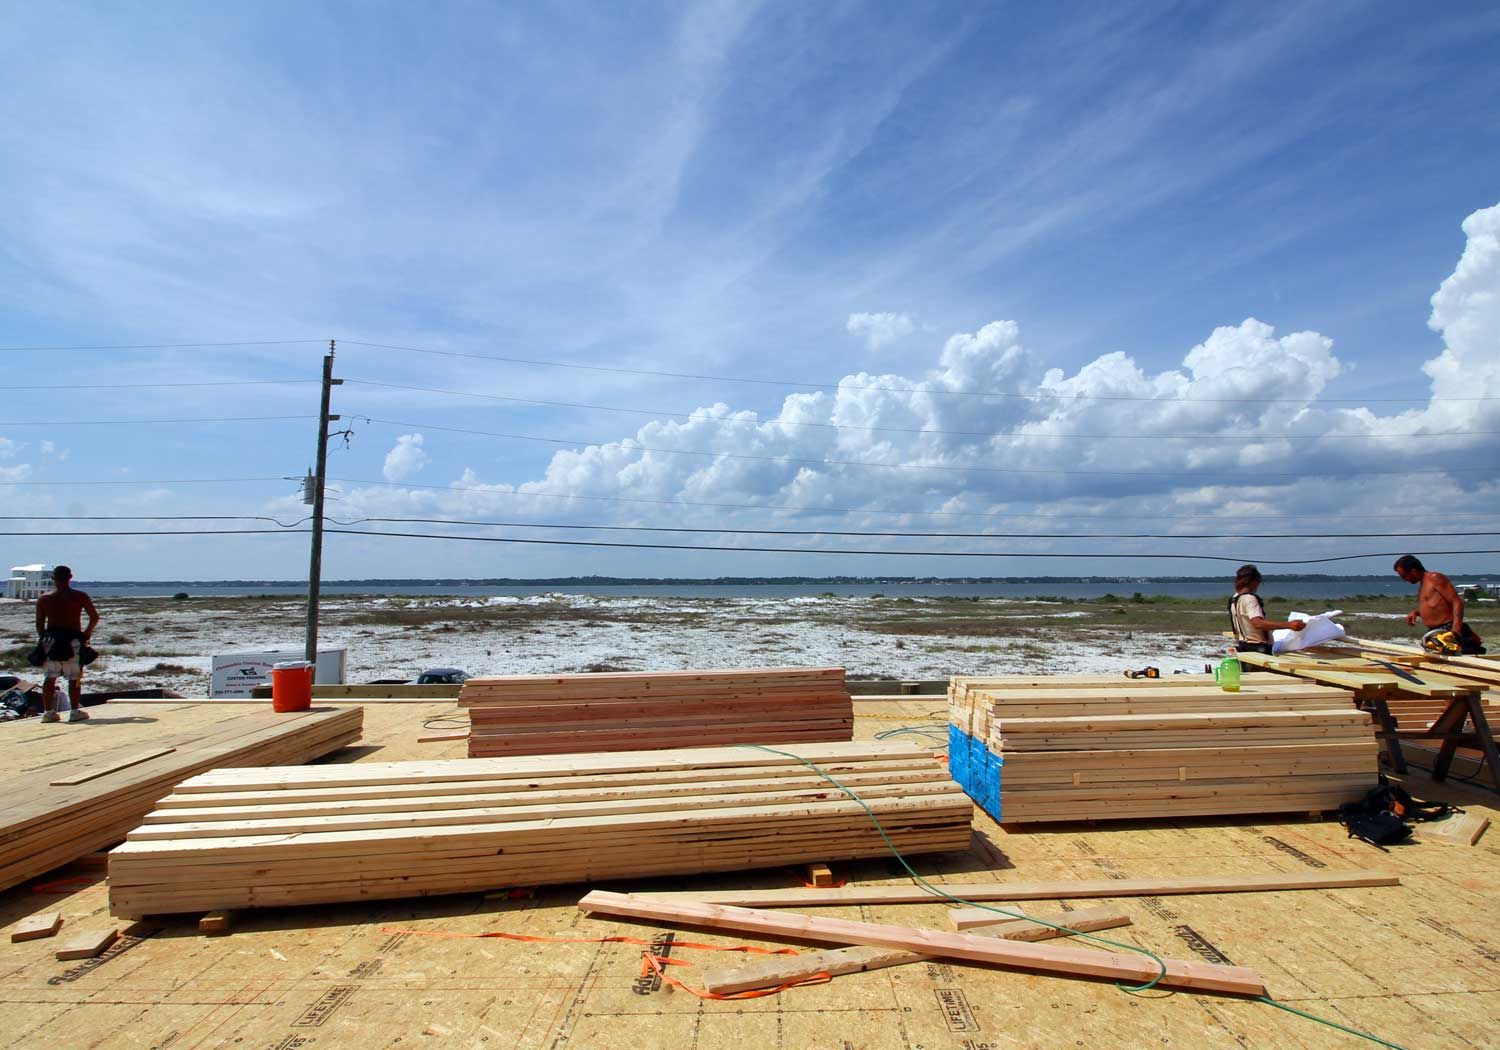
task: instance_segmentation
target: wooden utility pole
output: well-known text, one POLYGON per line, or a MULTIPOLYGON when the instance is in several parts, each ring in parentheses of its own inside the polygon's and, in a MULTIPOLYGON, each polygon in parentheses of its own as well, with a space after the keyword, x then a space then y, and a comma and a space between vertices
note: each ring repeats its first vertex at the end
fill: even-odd
POLYGON ((332 376, 336 345, 336 340, 329 340, 329 352, 323 361, 321 406, 314 479, 310 567, 309 572, 305 660, 316 664, 318 647, 318 628, 321 570, 321 563, 327 451, 330 423, 341 418, 336 414, 330 414, 331 388, 344 382, 332 376))

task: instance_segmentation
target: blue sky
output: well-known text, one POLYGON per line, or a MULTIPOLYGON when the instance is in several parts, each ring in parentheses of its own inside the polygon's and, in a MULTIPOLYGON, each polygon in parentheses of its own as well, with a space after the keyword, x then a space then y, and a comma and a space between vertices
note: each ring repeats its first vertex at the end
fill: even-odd
MULTIPOLYGON (((1490 4, 1404 5, 480 4, 12 5, 1 25, 0 347, 256 342, 172 350, 4 352, 13 394, 0 431, 0 490, 25 529, 183 528, 183 524, 62 521, 65 515, 300 515, 292 482, 311 463, 321 340, 339 339, 335 404, 354 434, 330 459, 337 515, 574 525, 1028 534, 1005 538, 783 537, 423 526, 467 535, 1022 554, 1008 558, 661 551, 329 536, 327 576, 1218 573, 1233 564, 1138 557, 1190 553, 1265 560, 1496 548, 1495 537, 1456 537, 1496 519, 1500 389, 1500 13, 1490 4), (1294 534, 1287 540, 1067 539, 1116 532, 1294 534), (217 423, 139 423, 227 416, 305 417, 217 423), (1426 536, 1327 536, 1419 530, 1426 536)), ((305 536, 2 538, 10 563, 70 561, 81 578, 297 578, 305 569, 305 536)), ((1500 572, 1500 557, 1433 556, 1460 573, 1500 572)), ((1313 568, 1383 573, 1387 557, 1313 568)))

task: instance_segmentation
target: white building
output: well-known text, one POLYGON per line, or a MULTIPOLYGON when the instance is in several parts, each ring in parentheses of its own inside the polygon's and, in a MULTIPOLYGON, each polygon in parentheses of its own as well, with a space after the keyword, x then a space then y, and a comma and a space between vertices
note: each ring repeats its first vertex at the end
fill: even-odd
POLYGON ((28 565, 11 567, 11 576, 6 583, 4 597, 32 601, 53 590, 52 566, 41 564, 28 565))

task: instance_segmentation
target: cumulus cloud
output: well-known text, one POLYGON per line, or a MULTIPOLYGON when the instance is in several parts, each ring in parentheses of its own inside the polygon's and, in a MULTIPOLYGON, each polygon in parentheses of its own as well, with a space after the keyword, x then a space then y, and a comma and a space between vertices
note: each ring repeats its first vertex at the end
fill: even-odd
POLYGON ((847 331, 865 340, 867 348, 873 351, 893 343, 913 332, 915 328, 913 319, 906 314, 884 312, 880 313, 852 313, 847 320, 847 331))
MULTIPOLYGON (((1302 510, 1337 516, 1360 507, 1385 513, 1398 480, 1369 475, 1494 462, 1500 418, 1500 399, 1500 212, 1500 206, 1475 213, 1463 225, 1469 241, 1459 264, 1432 299, 1431 326, 1444 337, 1444 350, 1421 367, 1430 382, 1430 399, 1418 409, 1388 413, 1322 400, 1346 368, 1329 337, 1314 331, 1281 332, 1256 317, 1213 329, 1167 370, 1149 371, 1127 353, 1107 352, 1071 371, 1051 366, 1024 342, 1021 325, 1007 319, 949 337, 936 352, 934 366, 914 376, 860 372, 845 376, 832 391, 791 394, 768 416, 715 402, 682 419, 651 421, 619 441, 555 453, 540 479, 486 487, 474 468, 446 499, 500 501, 509 509, 553 520, 609 517, 647 523, 734 524, 737 505, 983 515, 1009 506, 1107 519, 1113 514, 1218 513, 1242 521, 1302 510), (1441 434, 1438 443, 1410 437, 1441 434)), ((1444 504, 1493 505, 1500 493, 1483 473, 1452 471, 1423 478, 1423 505, 1438 514, 1444 504)), ((403 477, 425 460, 419 435, 406 435, 386 458, 386 478, 403 477)), ((855 320, 849 330, 868 336, 889 329, 855 320)))
POLYGON ((387 453, 384 460, 383 473, 387 481, 398 481, 412 476, 420 471, 429 461, 429 456, 423 448, 423 435, 419 433, 400 435, 395 444, 387 453))

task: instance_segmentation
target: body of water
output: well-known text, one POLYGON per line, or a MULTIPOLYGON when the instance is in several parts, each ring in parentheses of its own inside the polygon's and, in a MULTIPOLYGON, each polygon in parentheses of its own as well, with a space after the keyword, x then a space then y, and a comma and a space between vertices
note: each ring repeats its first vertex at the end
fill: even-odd
MULTIPOLYGON (((1119 580, 1042 579, 1003 583, 937 582, 805 583, 738 584, 711 582, 579 584, 559 583, 529 586, 507 586, 486 583, 383 581, 329 582, 321 586, 324 597, 357 594, 400 596, 444 595, 482 597, 498 595, 527 596, 554 593, 625 597, 688 598, 757 598, 780 599, 830 594, 846 597, 966 597, 1022 599, 1044 597, 1084 599, 1114 595, 1128 597, 1137 592, 1150 596, 1208 598, 1225 596, 1233 592, 1231 577, 1221 579, 1119 580)), ((78 581, 77 586, 99 597, 153 597, 185 592, 195 597, 263 595, 294 597, 306 594, 305 582, 202 582, 120 582, 78 581)), ((1415 588, 1396 577, 1328 577, 1279 580, 1268 574, 1261 590, 1267 597, 1336 599, 1354 595, 1415 596, 1415 588)), ((1454 580, 1461 587, 1472 581, 1454 580)))

